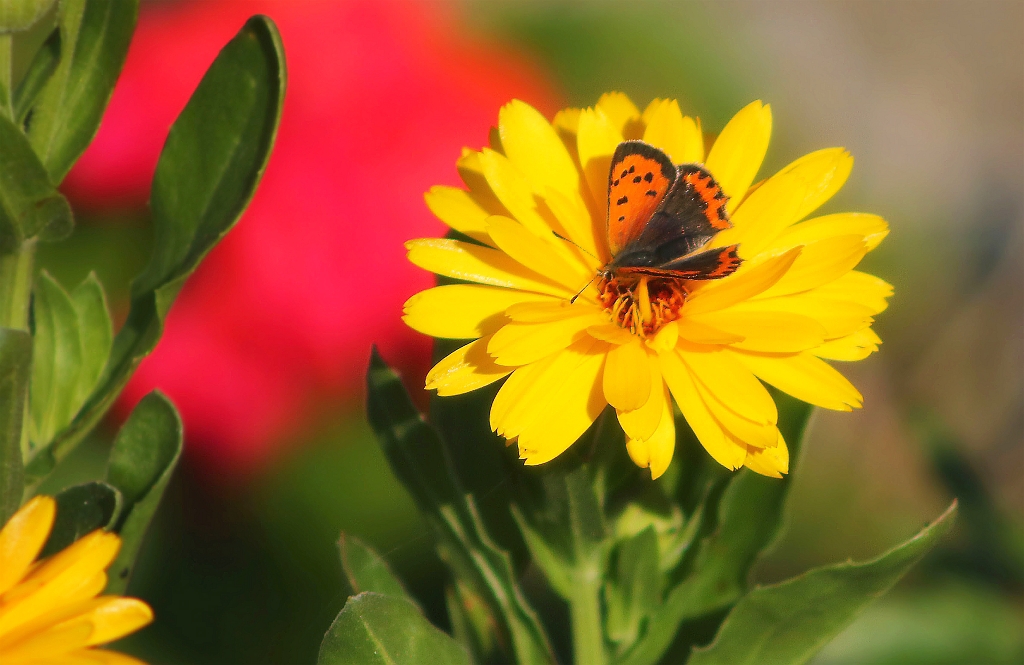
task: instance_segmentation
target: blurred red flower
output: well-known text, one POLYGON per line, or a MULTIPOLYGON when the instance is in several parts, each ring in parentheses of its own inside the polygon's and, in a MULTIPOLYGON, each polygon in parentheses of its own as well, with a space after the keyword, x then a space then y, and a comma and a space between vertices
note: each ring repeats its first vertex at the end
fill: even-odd
POLYGON ((219 470, 235 472, 257 469, 317 411, 358 395, 372 342, 419 384, 429 362, 428 340, 409 331, 400 321, 401 305, 408 296, 428 286, 431 278, 404 260, 403 241, 444 232, 423 203, 422 194, 434 183, 458 184, 453 162, 463 145, 481 145, 500 105, 517 96, 549 112, 558 107, 553 90, 521 54, 470 38, 446 5, 408 2, 206 1, 144 4, 129 55, 98 136, 62 187, 76 205, 88 210, 144 205, 160 149, 169 128, 215 55, 252 13, 271 15, 281 31, 288 63, 289 83, 277 145, 256 196, 239 224, 209 256, 178 297, 157 350, 142 364, 118 404, 122 415, 153 387, 165 391, 182 411, 191 453, 219 470))

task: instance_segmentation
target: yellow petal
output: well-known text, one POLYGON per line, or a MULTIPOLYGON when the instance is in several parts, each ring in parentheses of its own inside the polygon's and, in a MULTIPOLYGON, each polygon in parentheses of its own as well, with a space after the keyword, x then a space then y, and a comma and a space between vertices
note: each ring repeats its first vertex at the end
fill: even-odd
POLYGON ((476 338, 494 332, 508 320, 504 312, 510 305, 523 302, 553 302, 553 298, 519 290, 464 284, 435 287, 415 294, 405 302, 403 319, 407 325, 420 332, 436 337, 461 339, 476 338))
POLYGON ((512 321, 520 323, 541 323, 561 320, 585 314, 602 312, 600 308, 579 300, 575 304, 565 299, 559 299, 545 302, 524 302, 512 305, 506 309, 505 313, 512 321))
POLYGON ((506 215, 510 214, 494 194, 484 176, 483 169, 480 157, 482 153, 464 147, 462 153, 456 164, 461 178, 468 188, 473 199, 487 214, 499 214, 506 215))
POLYGON ((30 500, 11 517, 0 531, 0 594, 5 592, 21 580, 44 545, 49 535, 56 513, 56 503, 52 497, 38 496, 30 500))
POLYGON ((630 343, 637 337, 619 325, 611 323, 605 323, 589 327, 587 331, 593 338, 617 345, 630 343))
POLYGON ((796 212, 796 221, 805 217, 833 196, 845 183, 852 169, 854 159, 844 148, 827 148, 810 153, 801 157, 785 167, 779 172, 796 174, 806 185, 804 199, 796 212))
POLYGON ((590 427, 606 406, 598 381, 603 359, 600 355, 592 355, 567 376, 559 390, 549 394, 542 411, 521 433, 517 441, 521 457, 527 465, 543 464, 558 456, 577 440, 590 427))
POLYGON ((775 425, 755 422, 743 417, 738 414, 709 391, 705 385, 691 373, 694 380, 694 386, 718 425, 735 441, 745 447, 753 446, 759 448, 774 445, 777 441, 777 429, 775 425))
POLYGON ((604 322, 605 316, 588 308, 580 308, 580 315, 556 321, 533 324, 509 323, 492 336, 487 348, 488 352, 499 365, 518 366, 533 362, 565 348, 584 337, 589 326, 604 322))
POLYGON ((771 252, 784 250, 799 245, 805 245, 818 240, 846 235, 858 235, 863 237, 868 251, 874 249, 889 233, 888 223, 881 217, 876 215, 863 213, 838 213, 811 219, 789 227, 773 241, 766 251, 771 252))
POLYGON ((557 112, 552 121, 552 125, 556 132, 566 144, 570 155, 576 150, 576 141, 575 139, 582 109, 578 108, 566 108, 557 112))
POLYGON ((635 464, 642 468, 650 468, 653 480, 659 478, 667 469, 671 461, 674 451, 676 439, 675 426, 670 399, 667 393, 667 388, 662 384, 660 390, 663 396, 656 402, 662 410, 656 431, 646 440, 635 438, 628 438, 626 443, 627 451, 635 464))
POLYGON ((604 235, 604 218, 597 221, 593 218, 585 202, 580 196, 568 197, 557 191, 549 188, 545 192, 545 202, 561 228, 565 231, 565 236, 588 253, 580 257, 583 263, 595 271, 601 262, 597 258, 606 242, 599 238, 604 235))
MULTIPOLYGON (((609 174, 612 156, 616 148, 623 140, 622 134, 603 113, 595 109, 584 109, 580 115, 577 136, 578 152, 582 169, 590 191, 593 204, 592 214, 594 218, 600 220, 602 224, 606 222, 609 184, 609 174)), ((604 261, 610 260, 610 256, 598 255, 604 261)))
POLYGON ((777 423, 778 415, 776 406, 770 394, 747 367, 736 360, 733 355, 723 350, 699 352, 688 348, 680 348, 678 352, 691 372, 708 390, 717 399, 736 413, 754 422, 769 424, 777 423))
POLYGON ((862 236, 846 235, 820 240, 807 244, 788 272, 774 285, 762 293, 761 297, 773 297, 810 290, 836 279, 853 269, 867 252, 867 247, 862 236))
POLYGON ((687 316, 719 310, 758 295, 772 286, 784 276, 802 251, 802 247, 796 247, 780 255, 771 257, 749 268, 742 267, 736 274, 709 284, 705 287, 695 292, 685 305, 685 312, 687 316))
POLYGON ((647 402, 652 390, 650 364, 647 353, 639 338, 635 337, 632 341, 622 345, 614 346, 609 350, 605 365, 602 385, 605 398, 609 404, 619 410, 630 411, 640 408, 647 402))
POLYGON ((815 288, 811 293, 815 296, 831 300, 855 302, 869 308, 874 315, 884 310, 888 307, 887 299, 893 295, 893 286, 881 279, 869 274, 853 270, 828 283, 815 288))
POLYGON ((774 298, 755 299, 734 306, 730 311, 737 312, 782 312, 812 319, 823 329, 825 340, 846 336, 869 326, 874 322, 872 316, 875 312, 870 308, 860 303, 823 298, 816 295, 816 289, 808 292, 774 298))
POLYGON ((89 646, 108 643, 133 632, 153 621, 153 612, 147 604, 135 598, 109 597, 86 616, 92 623, 94 630, 88 641, 89 646))
POLYGON ((473 197, 468 191, 453 187, 441 186, 433 186, 424 196, 426 204, 432 213, 451 228, 484 243, 491 244, 485 229, 485 220, 491 213, 484 209, 473 197))
POLYGON ((730 308, 694 316, 690 320, 730 333, 744 337, 741 341, 733 343, 731 347, 764 352, 795 352, 812 348, 822 343, 826 337, 825 329, 814 320, 808 317, 781 311, 752 311, 736 306, 730 308))
POLYGON ((725 246, 740 243, 739 254, 743 259, 753 259, 764 250, 781 231, 796 220, 796 213, 803 200, 806 186, 795 174, 777 174, 758 186, 736 210, 731 219, 733 227, 725 230, 716 235, 712 242, 714 246, 725 246))
POLYGON ((677 100, 654 100, 644 113, 644 119, 646 126, 643 136, 644 141, 664 151, 676 164, 699 163, 703 162, 703 138, 697 124, 693 118, 682 116, 677 100))
POLYGON ((542 216, 538 210, 538 201, 529 180, 505 155, 486 148, 480 152, 480 161, 483 173, 490 188, 512 216, 531 232, 538 237, 553 241, 555 239, 550 224, 542 216))
POLYGON ((497 365, 487 351, 487 346, 490 341, 490 336, 486 336, 456 350, 435 365, 426 376, 425 389, 438 391, 438 395, 445 396, 462 394, 490 384, 509 374, 513 368, 497 365))
POLYGON ((657 352, 668 352, 672 350, 676 347, 679 337, 679 327, 677 321, 671 321, 666 324, 652 337, 646 339, 645 342, 649 348, 657 352))
POLYGON ((18 665, 25 663, 33 665, 40 662, 60 662, 59 656, 69 651, 85 646, 93 630, 92 625, 86 621, 55 627, 34 634, 4 649, 2 655, 4 664, 18 665))
POLYGON ((487 232, 497 247, 527 268, 559 283, 575 293, 592 278, 592 272, 587 266, 569 259, 566 248, 558 248, 554 243, 540 238, 529 231, 521 224, 515 220, 500 216, 488 217, 487 232))
POLYGON ((424 269, 437 274, 471 282, 563 297, 573 295, 565 287, 541 275, 527 269, 503 252, 489 248, 449 239, 433 238, 406 241, 409 261, 424 269))
POLYGON ((537 193, 543 193, 546 187, 553 187, 565 195, 572 197, 578 196, 579 184, 579 173, 569 153, 555 131, 541 113, 521 100, 513 100, 500 109, 498 127, 504 152, 511 161, 527 178, 537 193))
POLYGON ((499 435, 511 438, 519 433, 530 414, 522 398, 538 381, 552 381, 558 378, 556 374, 547 374, 549 369, 556 360, 560 362, 560 370, 565 371, 565 365, 571 358, 582 363, 583 355, 579 353, 556 353, 539 361, 515 369, 501 387, 492 402, 489 414, 490 429, 499 435), (511 423, 516 434, 507 434, 506 429, 511 423))
POLYGON ((704 323, 685 317, 677 321, 677 331, 679 339, 697 344, 714 345, 730 344, 743 341, 743 335, 724 332, 704 323))
POLYGON ((793 355, 774 355, 737 352, 735 357, 745 365, 760 379, 805 402, 833 410, 848 411, 862 406, 863 398, 857 389, 841 374, 826 363, 810 353, 804 353, 793 355))
POLYGON ((746 456, 746 447, 737 444, 727 436, 719 424, 712 415, 697 390, 687 367, 675 353, 661 354, 659 359, 661 371, 675 401, 690 427, 702 445, 715 460, 727 468, 734 470, 741 466, 746 456))
MULTIPOLYGON (((631 411, 622 409, 616 409, 618 420, 629 439, 638 439, 645 441, 651 438, 659 423, 665 410, 663 402, 665 398, 665 383, 662 379, 662 373, 658 368, 657 358, 646 358, 644 363, 647 367, 638 367, 636 371, 647 371, 649 378, 648 388, 651 396, 644 401, 643 405, 631 411)), ((608 377, 608 365, 606 360, 604 368, 604 376, 608 377)), ((607 389, 603 397, 608 398, 607 389)))
POLYGON ((58 665, 148 665, 142 661, 130 656, 113 651, 101 649, 87 648, 62 655, 58 665))
POLYGON ((596 105, 596 109, 603 113, 620 134, 627 138, 640 138, 640 122, 641 116, 639 110, 626 94, 619 92, 609 92, 601 95, 596 105))
POLYGON ((726 125, 710 150, 705 165, 730 199, 727 205, 728 212, 735 210, 753 181, 759 169, 766 153, 771 133, 772 121, 770 106, 764 105, 758 100, 741 109, 726 125))
POLYGON ((744 466, 759 474, 771 477, 780 478, 789 471, 789 451, 784 439, 779 432, 777 444, 772 447, 762 448, 748 447, 744 466))
POLYGON ((862 360, 878 350, 878 345, 882 342, 871 328, 865 328, 844 337, 828 341, 813 350, 814 355, 824 359, 843 361, 853 361, 862 360))

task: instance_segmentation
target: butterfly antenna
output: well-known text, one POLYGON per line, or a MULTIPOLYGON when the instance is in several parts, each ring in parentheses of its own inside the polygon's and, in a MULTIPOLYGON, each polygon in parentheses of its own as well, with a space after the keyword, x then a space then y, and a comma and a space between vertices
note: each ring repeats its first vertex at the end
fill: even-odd
POLYGON ((600 261, 600 259, 580 245, 571 239, 561 235, 556 232, 553 232, 554 235, 559 238, 568 242, 578 248, 578 249, 597 261, 600 261))
POLYGON ((595 280, 598 277, 596 276, 589 281, 588 281, 580 291, 571 298, 570 304, 574 304, 579 297, 595 280))

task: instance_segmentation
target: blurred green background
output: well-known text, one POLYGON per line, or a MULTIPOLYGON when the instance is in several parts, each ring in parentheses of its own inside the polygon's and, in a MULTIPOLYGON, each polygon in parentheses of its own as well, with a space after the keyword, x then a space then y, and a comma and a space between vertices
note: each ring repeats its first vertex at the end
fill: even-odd
MULTIPOLYGON (((872 557, 913 533, 957 496, 964 508, 954 536, 820 654, 815 663, 1024 663, 1024 170, 1024 3, 990 2, 500 2, 482 1, 425 7, 452 15, 463 35, 533 64, 570 106, 590 106, 604 90, 626 91, 641 107, 652 97, 674 97, 712 133, 753 98, 772 103, 775 129, 763 176, 813 149, 841 144, 857 158, 852 177, 826 211, 857 210, 882 214, 892 233, 861 267, 895 284, 895 297, 875 326, 885 345, 870 359, 842 369, 865 395, 865 408, 852 414, 817 412, 790 500, 788 532, 758 571, 758 580, 774 581, 825 562, 872 557)), ((376 546, 408 582, 436 622, 444 626, 441 570, 413 505, 390 473, 365 422, 358 393, 316 409, 265 466, 230 478, 189 455, 163 502, 129 591, 153 604, 158 621, 120 646, 155 663, 312 663, 321 637, 347 596, 333 543, 343 529, 376 546)), ((150 241, 144 206, 80 210, 78 229, 70 240, 43 248, 39 264, 68 286, 96 267, 117 311, 123 311, 128 282, 144 263, 150 241)), ((98 473, 114 424, 69 458, 45 489, 52 491, 98 473)), ((462 145, 443 146, 453 162, 462 145)), ((396 13, 412 5, 390 3, 396 13)))

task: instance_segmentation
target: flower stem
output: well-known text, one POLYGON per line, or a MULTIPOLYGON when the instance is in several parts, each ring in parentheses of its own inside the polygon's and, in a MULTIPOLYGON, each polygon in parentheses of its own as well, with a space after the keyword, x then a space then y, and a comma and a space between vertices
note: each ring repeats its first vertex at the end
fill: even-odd
POLYGON ((597 566, 587 567, 579 570, 572 588, 572 594, 569 599, 574 655, 574 662, 578 665, 604 665, 606 660, 600 604, 601 576, 597 566))
POLYGON ((32 286, 36 239, 29 239, 9 253, 0 253, 0 326, 21 330, 28 330, 29 308, 32 286))
POLYGON ((13 36, 9 34, 0 34, 0 112, 9 117, 13 117, 13 36))

